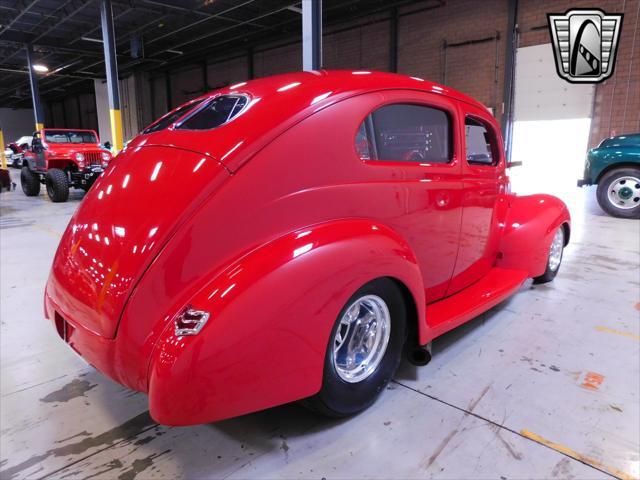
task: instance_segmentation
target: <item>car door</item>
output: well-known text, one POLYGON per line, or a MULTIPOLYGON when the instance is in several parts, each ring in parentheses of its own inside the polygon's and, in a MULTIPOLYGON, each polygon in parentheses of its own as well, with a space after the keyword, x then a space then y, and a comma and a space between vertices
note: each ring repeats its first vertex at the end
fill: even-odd
POLYGON ((461 206, 462 184, 460 157, 461 140, 456 125, 456 104, 443 95, 414 91, 385 92, 379 96, 380 102, 364 120, 356 137, 356 148, 368 168, 377 170, 379 178, 384 178, 398 187, 395 202, 404 202, 402 214, 385 219, 386 223, 393 228, 407 240, 418 260, 423 278, 427 303, 435 301, 444 296, 452 275, 458 248, 462 210, 461 206))
POLYGON ((462 219, 459 251, 452 279, 447 292, 447 296, 455 293, 483 277, 494 266, 498 252, 498 231, 496 211, 501 194, 505 192, 507 181, 504 171, 504 159, 500 142, 500 136, 494 122, 489 121, 487 112, 479 108, 460 102, 460 127, 464 145, 464 159, 462 165, 463 194, 462 199, 462 219))

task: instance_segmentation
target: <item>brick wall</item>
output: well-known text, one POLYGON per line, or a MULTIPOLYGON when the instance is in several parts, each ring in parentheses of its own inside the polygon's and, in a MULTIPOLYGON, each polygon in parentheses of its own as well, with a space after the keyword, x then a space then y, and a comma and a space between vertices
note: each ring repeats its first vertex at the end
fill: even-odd
MULTIPOLYGON (((434 3, 412 5, 400 10, 398 29, 398 72, 440 82, 469 94, 493 109, 498 120, 502 120, 502 104, 508 11, 507 0, 445 0, 442 6, 413 13, 434 3)), ((640 131, 640 33, 638 29, 640 0, 520 0, 518 13, 519 47, 551 42, 545 14, 577 7, 598 7, 610 13, 625 12, 614 76, 596 87, 590 144, 595 144, 608 134, 640 131)), ((323 44, 324 68, 388 70, 389 66, 389 22, 386 15, 382 14, 326 29, 323 44)), ((294 43, 273 48, 262 48, 253 55, 255 77, 264 76, 301 69, 301 44, 294 43)), ((247 57, 242 57, 220 63, 210 63, 208 70, 209 86, 213 87, 245 80, 248 75, 247 57)), ((201 85, 201 74, 194 69, 185 68, 184 72, 172 74, 172 106, 196 95, 201 85)), ((156 114, 162 113, 163 101, 156 96, 156 114)), ((164 80, 155 80, 156 91, 164 92, 164 80)))

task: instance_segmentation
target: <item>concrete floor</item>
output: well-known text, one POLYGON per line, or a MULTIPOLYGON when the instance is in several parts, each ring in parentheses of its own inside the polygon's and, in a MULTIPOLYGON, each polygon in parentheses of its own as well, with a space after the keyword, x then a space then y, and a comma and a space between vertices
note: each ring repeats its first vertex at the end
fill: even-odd
POLYGON ((67 204, 52 204, 43 193, 37 198, 26 198, 19 190, 0 195, 1 325, 0 478, 117 478, 122 479, 187 478, 501 478, 638 478, 640 471, 640 222, 608 217, 596 206, 593 189, 574 189, 564 196, 574 216, 572 240, 556 282, 542 286, 527 285, 509 301, 434 342, 434 360, 420 370, 405 363, 393 383, 371 409, 343 422, 320 418, 293 404, 214 424, 185 428, 169 428, 155 424, 148 415, 146 396, 122 388, 82 362, 59 338, 42 313, 43 288, 60 235, 83 195, 75 191, 67 204))

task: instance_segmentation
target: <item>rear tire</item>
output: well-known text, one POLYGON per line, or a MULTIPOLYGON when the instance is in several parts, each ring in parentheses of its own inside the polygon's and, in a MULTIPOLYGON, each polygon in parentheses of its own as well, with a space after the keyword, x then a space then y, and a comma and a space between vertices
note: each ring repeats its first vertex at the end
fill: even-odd
MULTIPOLYGON (((343 417, 355 414, 369 407, 384 389, 395 373, 399 365, 407 335, 407 314, 402 292, 392 279, 381 278, 370 282, 359 289, 348 301, 340 312, 332 329, 325 356, 323 382, 320 392, 314 396, 303 401, 303 405, 315 412, 330 417, 343 417), (365 312, 361 319, 359 315, 352 325, 372 325, 370 317, 377 318, 375 312, 382 312, 381 316, 388 315, 388 323, 381 320, 375 320, 375 328, 365 330, 370 333, 375 332, 370 336, 371 342, 362 340, 361 344, 374 345, 369 351, 375 351, 379 332, 382 325, 388 325, 388 335, 385 348, 376 356, 371 357, 370 366, 376 365, 369 373, 356 373, 354 377, 345 379, 345 368, 340 363, 339 357, 344 348, 350 349, 352 341, 357 338, 358 329, 363 327, 345 327, 344 319, 355 306, 357 311, 365 312), (380 307, 372 314, 367 305, 380 307), (346 329, 348 333, 338 334, 338 329, 346 329), (365 302, 375 302, 370 305, 365 302), (338 338, 345 338, 342 342, 338 338)), ((369 339, 369 334, 361 337, 369 339)))
POLYGON ((46 175, 46 185, 47 193, 52 202, 58 203, 59 202, 67 202, 69 195, 69 182, 67 174, 62 170, 53 168, 49 170, 46 175))
POLYGON ((21 170, 21 186, 23 191, 26 196, 38 196, 40 192, 40 181, 38 175, 34 173, 30 170, 28 166, 23 166, 21 170))
POLYGON ((622 218, 640 218, 640 169, 628 167, 630 168, 620 168, 609 171, 599 180, 597 190, 597 199, 600 206, 606 213, 615 217, 622 218))

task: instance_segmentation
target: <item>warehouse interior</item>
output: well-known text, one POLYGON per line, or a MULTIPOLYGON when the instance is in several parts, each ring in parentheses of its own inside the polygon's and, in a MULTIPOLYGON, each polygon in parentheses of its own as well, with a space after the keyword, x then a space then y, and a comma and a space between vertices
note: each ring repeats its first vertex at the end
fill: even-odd
MULTIPOLYGON (((608 138, 640 135, 640 0, 8 0, 0 0, 0 145, 10 185, 0 195, 0 479, 115 478, 233 478, 640 479, 640 219, 612 216, 598 204, 596 185, 577 187, 576 181, 583 178, 587 153, 608 138), (368 410, 348 418, 328 419, 309 411, 296 402, 216 422, 192 426, 165 426, 150 417, 147 395, 129 389, 103 375, 68 347, 43 313, 43 294, 57 247, 88 191, 71 189, 66 202, 59 203, 44 191, 29 197, 21 189, 23 158, 9 150, 42 129, 94 130, 104 151, 117 163, 119 152, 162 115, 208 92, 288 72, 319 69, 397 73, 454 89, 481 102, 494 115, 503 137, 511 191, 521 194, 552 194, 564 201, 571 215, 571 237, 562 257, 562 269, 552 284, 536 284, 528 279, 512 297, 433 341, 431 362, 419 368, 405 359, 379 399, 368 410), (572 9, 592 9, 623 15, 613 73, 599 83, 570 83, 557 74, 548 16, 572 9)), ((629 171, 639 172, 640 144, 631 158, 620 164, 629 171)), ((157 213, 173 201, 169 191, 161 203, 148 208, 157 213)))

